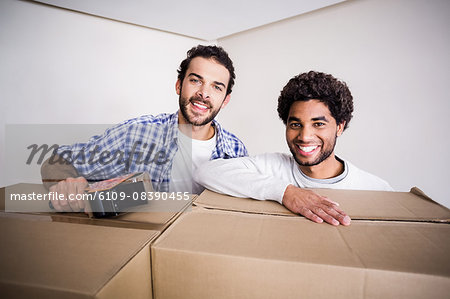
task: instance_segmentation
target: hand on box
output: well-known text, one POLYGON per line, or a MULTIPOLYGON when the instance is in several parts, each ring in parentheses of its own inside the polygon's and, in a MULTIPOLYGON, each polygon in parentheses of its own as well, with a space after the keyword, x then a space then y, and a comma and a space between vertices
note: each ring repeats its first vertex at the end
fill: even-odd
POLYGON ((317 223, 322 223, 323 221, 336 226, 340 224, 345 225, 350 225, 351 220, 349 216, 339 208, 337 203, 332 201, 326 197, 318 195, 318 194, 310 190, 303 189, 292 185, 288 185, 283 196, 282 204, 291 211, 297 214, 300 214, 317 223))
POLYGON ((83 177, 74 178, 70 177, 65 179, 50 187, 49 190, 51 192, 55 192, 57 196, 53 197, 51 202, 53 206, 57 211, 62 212, 78 212, 84 210, 87 214, 87 207, 89 206, 85 201, 81 200, 77 200, 77 195, 81 195, 84 194, 84 191, 88 184, 87 180, 83 177), (58 200, 60 196, 64 199, 58 200), (64 196, 58 195, 60 194, 64 196))

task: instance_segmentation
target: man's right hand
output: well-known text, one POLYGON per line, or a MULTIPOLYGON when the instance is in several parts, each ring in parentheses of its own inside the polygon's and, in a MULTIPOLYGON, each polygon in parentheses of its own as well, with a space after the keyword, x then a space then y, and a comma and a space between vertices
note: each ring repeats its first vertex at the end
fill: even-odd
POLYGON ((56 184, 50 187, 48 191, 56 193, 56 199, 52 199, 51 203, 56 210, 60 212, 78 212, 83 210, 87 213, 86 209, 88 204, 82 200, 76 200, 76 194, 84 194, 84 191, 88 184, 87 180, 83 177, 74 178, 70 177, 66 179, 61 181, 56 184), (58 200, 60 197, 62 193, 64 199, 58 200))
POLYGON ((303 189, 292 185, 288 185, 283 196, 282 204, 291 211, 297 214, 300 214, 317 223, 322 223, 323 221, 336 226, 340 224, 345 225, 350 225, 351 219, 344 211, 339 208, 337 203, 332 201, 326 197, 318 195, 318 194, 310 190, 303 189))

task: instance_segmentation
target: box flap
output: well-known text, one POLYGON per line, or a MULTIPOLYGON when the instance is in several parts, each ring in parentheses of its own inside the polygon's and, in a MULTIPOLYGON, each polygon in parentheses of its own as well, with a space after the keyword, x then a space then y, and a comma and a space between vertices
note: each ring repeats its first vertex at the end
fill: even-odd
POLYGON ((67 293, 76 298, 75 294, 86 296, 93 296, 113 277, 140 251, 160 233, 156 231, 127 229, 62 223, 42 221, 36 221, 35 217, 22 218, 4 217, 0 216, 0 237, 2 244, 0 251, 0 289, 18 287, 22 290, 28 290, 32 293, 33 289, 56 294, 67 293))
POLYGON ((297 298, 299 290, 305 298, 367 298, 380 297, 385 292, 389 298, 422 298, 426 295, 436 295, 443 299, 450 290, 450 224, 371 221, 356 221, 347 227, 313 223, 303 218, 251 214, 212 210, 195 210, 180 217, 152 246, 152 267, 156 298, 229 298, 239 294, 243 297, 254 298, 297 298))
MULTIPOLYGON (((435 222, 450 222, 450 210, 436 203, 430 199, 424 199, 423 196, 418 196, 416 189, 412 192, 363 191, 357 190, 317 189, 310 189, 339 203, 341 208, 354 220, 418 221, 435 222)), ((278 203, 273 201, 262 201, 249 199, 237 198, 213 192, 209 190, 205 190, 193 203, 197 206, 212 209, 272 215, 291 216, 297 216, 278 203)))
POLYGON ((184 211, 190 207, 196 195, 190 195, 191 200, 153 200, 148 202, 148 204, 132 208, 128 213, 124 213, 118 216, 105 219, 91 219, 84 213, 59 213, 49 208, 48 200, 11 200, 11 194, 44 194, 48 193, 42 184, 37 184, 21 183, 6 187, 4 192, 6 211, 12 211, 26 213, 32 213, 51 216, 53 221, 106 226, 129 228, 149 229, 156 230, 162 230, 175 220, 180 213, 184 211))

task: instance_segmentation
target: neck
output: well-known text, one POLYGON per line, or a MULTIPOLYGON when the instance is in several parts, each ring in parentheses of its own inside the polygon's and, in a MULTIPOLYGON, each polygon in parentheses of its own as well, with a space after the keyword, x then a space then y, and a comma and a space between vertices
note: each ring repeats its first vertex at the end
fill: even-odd
POLYGON ((208 140, 212 138, 215 134, 215 130, 210 121, 209 123, 208 123, 202 126, 196 126, 192 125, 189 123, 187 121, 183 116, 179 110, 178 117, 178 126, 181 132, 186 135, 191 137, 192 139, 201 140, 208 140))
POLYGON ((333 152, 329 157, 318 165, 310 166, 299 166, 302 172, 309 177, 317 179, 327 179, 335 177, 343 173, 344 169, 344 165, 340 161, 336 159, 336 158, 333 152))

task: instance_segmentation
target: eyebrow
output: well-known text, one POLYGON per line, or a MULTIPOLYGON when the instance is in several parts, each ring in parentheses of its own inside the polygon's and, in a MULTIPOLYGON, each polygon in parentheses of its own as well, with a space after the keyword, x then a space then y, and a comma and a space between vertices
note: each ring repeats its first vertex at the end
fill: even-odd
POLYGON ((329 122, 328 119, 324 116, 319 116, 321 117, 317 117, 310 119, 313 121, 320 121, 329 122))
MULTIPOLYGON (((203 80, 204 79, 201 75, 194 73, 189 73, 188 77, 189 76, 194 76, 198 78, 203 80)), ((217 81, 213 81, 214 84, 224 86, 222 87, 226 88, 226 85, 224 83, 217 81)))
POLYGON ((295 121, 300 122, 300 119, 296 117, 292 116, 291 115, 288 119, 288 122, 295 121))
MULTIPOLYGON (((318 116, 320 117, 315 117, 310 120, 314 121, 323 121, 328 123, 330 121, 324 116, 318 116)), ((292 121, 296 121, 298 122, 302 121, 298 118, 294 116, 290 116, 288 119, 288 122, 292 121)))

